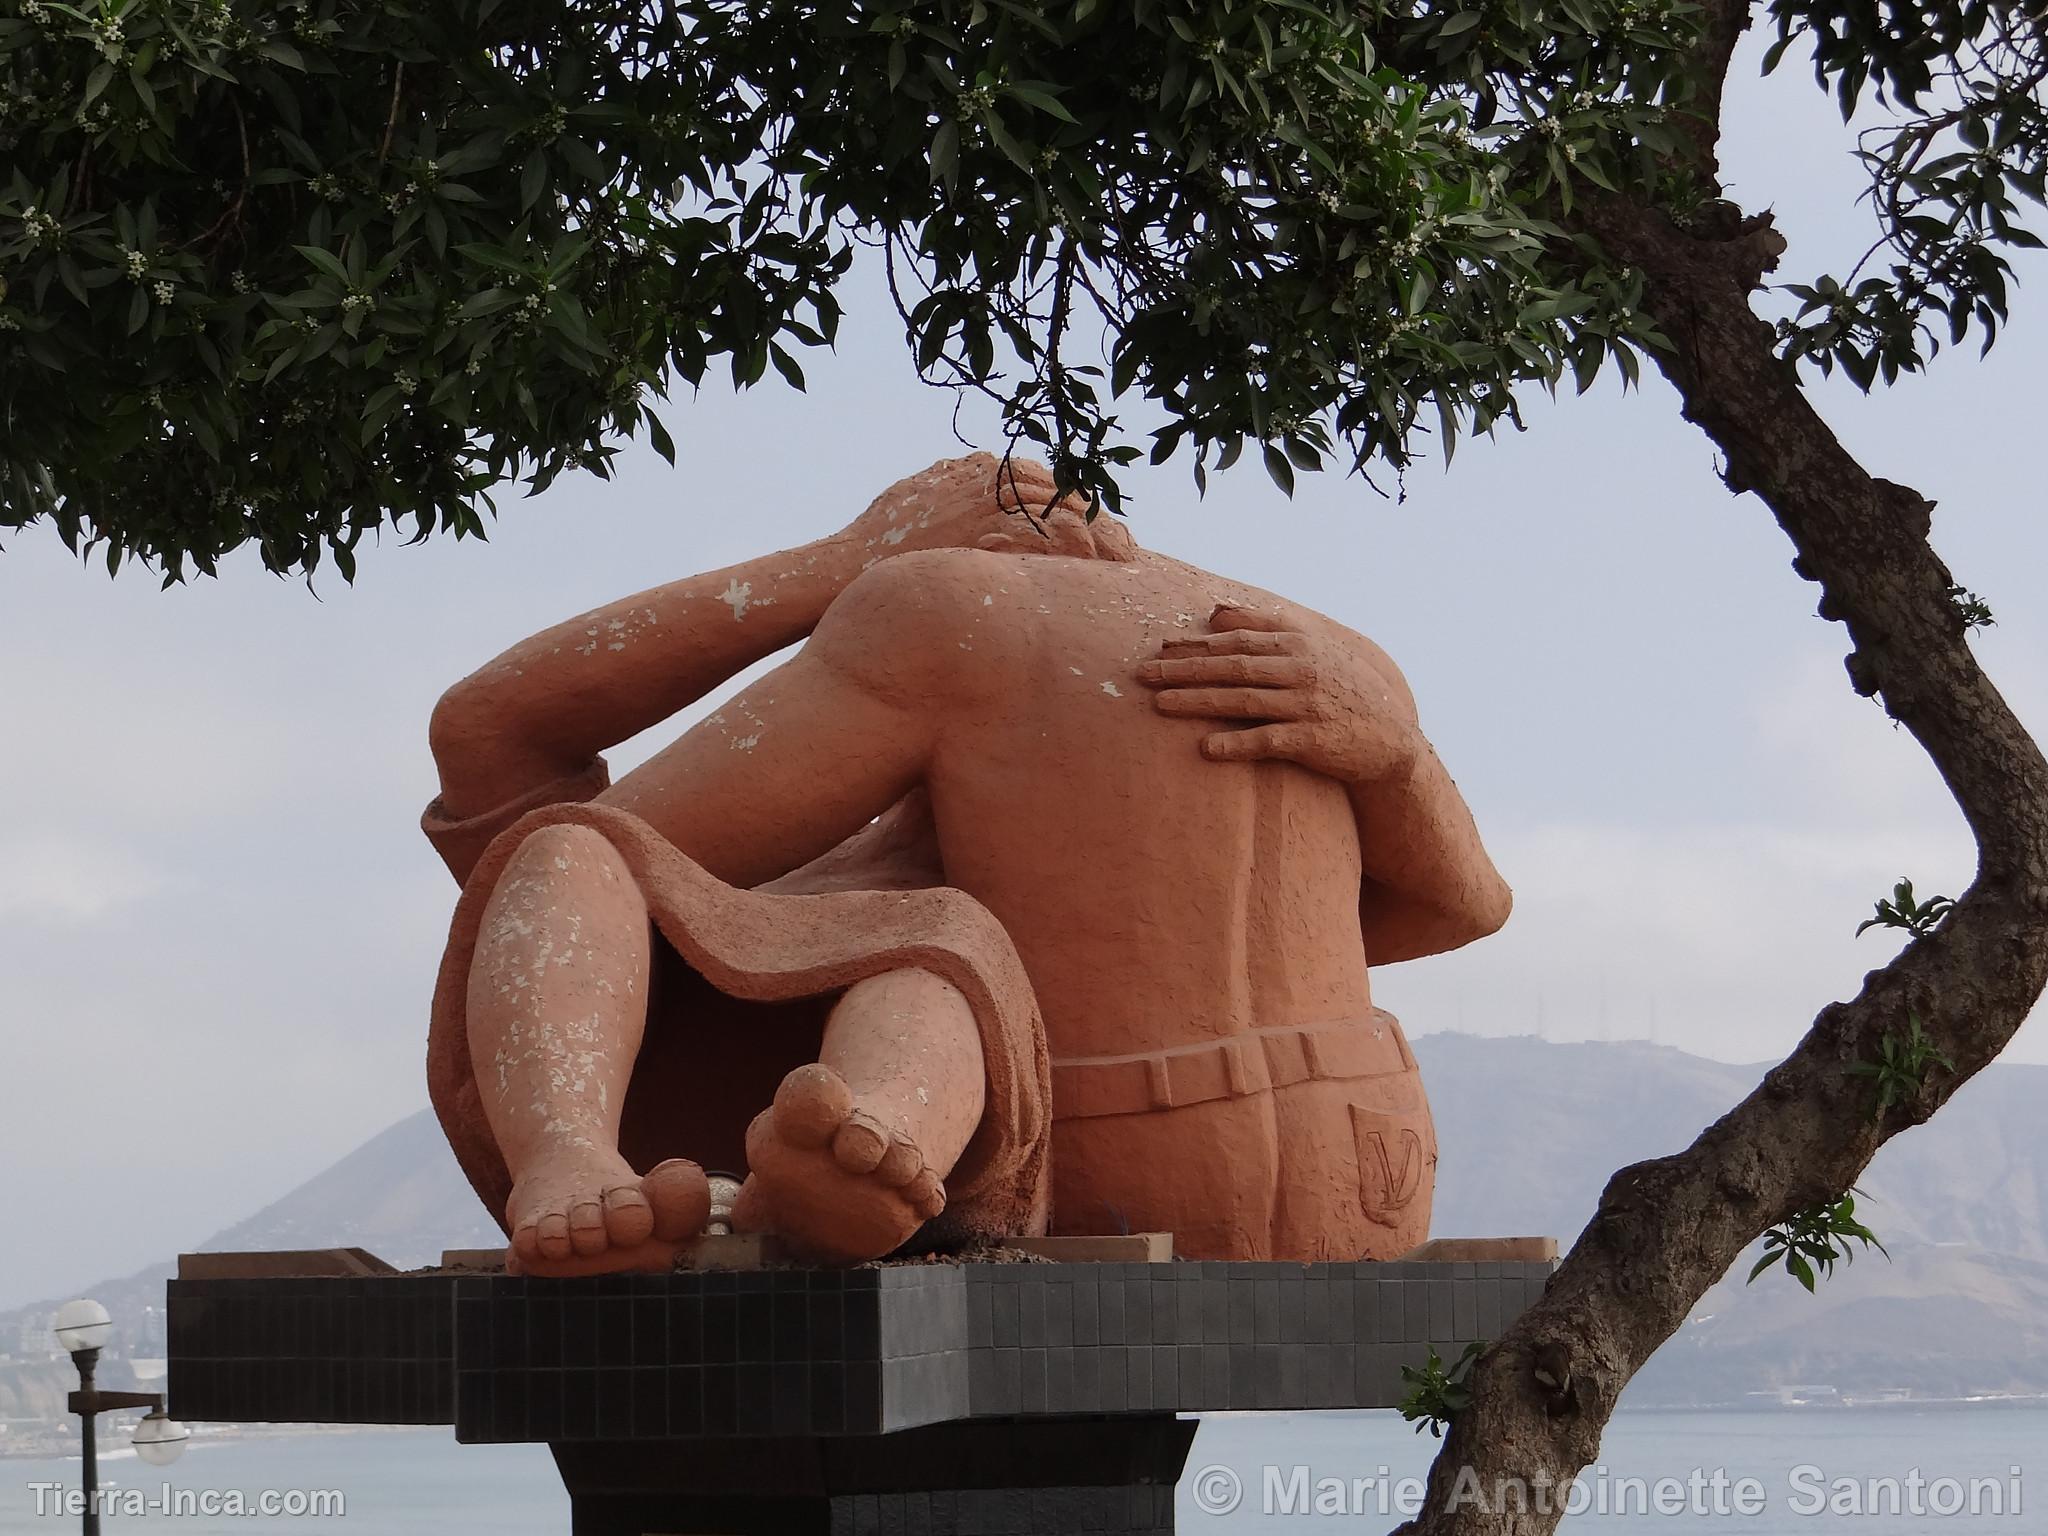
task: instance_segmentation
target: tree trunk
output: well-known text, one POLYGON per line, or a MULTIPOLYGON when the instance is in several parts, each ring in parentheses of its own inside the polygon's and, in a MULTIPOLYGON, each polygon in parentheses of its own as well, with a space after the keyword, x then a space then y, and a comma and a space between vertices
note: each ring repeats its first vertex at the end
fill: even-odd
MULTIPOLYGON (((1854 1000, 1823 1007, 1803 1041, 1751 1094, 1681 1153, 1619 1170, 1543 1297, 1473 1367, 1471 1404, 1455 1418, 1431 1474, 1427 1507, 1401 1530, 1411 1536, 1541 1536, 1555 1529, 1571 1479, 1593 1460, 1621 1389, 1763 1230, 1848 1190, 1886 1139, 1926 1119, 2007 1045, 2048 982, 2048 762, 1973 657, 1951 575, 1928 543, 1932 504, 1913 490, 1872 476, 1849 454, 1813 408, 1748 298, 1784 244, 1765 219, 1729 220, 1715 233, 1681 229, 1658 210, 1626 196, 1593 195, 1578 218, 1612 258, 1644 273, 1647 305, 1674 346, 1659 362, 1693 420, 1723 451, 1729 488, 1761 497, 1795 546, 1795 570, 1820 586, 1820 614, 1847 627, 1850 685, 1875 698, 1928 752, 1963 812, 1978 846, 1978 874, 1946 920, 1867 978, 1854 1000), (1847 1069, 1875 1059, 1886 1036, 1906 1037, 1911 1014, 1954 1068, 1931 1067, 1920 1093, 1879 1114, 1870 1080, 1847 1069)), ((1748 7, 1729 0, 1709 5, 1700 61, 1713 106, 1748 7)), ((1711 170, 1716 130, 1710 126, 1697 148, 1711 170)))

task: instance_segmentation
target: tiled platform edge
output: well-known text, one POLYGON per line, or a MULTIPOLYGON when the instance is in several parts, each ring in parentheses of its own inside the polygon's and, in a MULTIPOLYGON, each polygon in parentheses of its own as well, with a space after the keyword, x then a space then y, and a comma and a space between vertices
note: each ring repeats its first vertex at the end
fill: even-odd
POLYGON ((1400 1366, 1421 1363, 1431 1346, 1448 1361, 1471 1340, 1495 1337, 1539 1292, 1553 1263, 1254 1263, 913 1265, 871 1270, 782 1270, 549 1281, 484 1274, 169 1282, 170 1412, 188 1420, 453 1424, 461 1441, 636 1442, 705 1438, 868 1435, 965 1420, 1244 1410, 1395 1407, 1403 1395, 1400 1366))

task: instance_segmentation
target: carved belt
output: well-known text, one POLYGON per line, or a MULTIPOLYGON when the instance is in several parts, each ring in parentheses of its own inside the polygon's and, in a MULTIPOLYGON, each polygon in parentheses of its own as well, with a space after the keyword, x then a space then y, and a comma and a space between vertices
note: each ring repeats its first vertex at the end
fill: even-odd
POLYGON ((1393 1016, 1375 1008, 1367 1021, 1323 1023, 1284 1029, 1256 1029, 1243 1034, 1157 1052, 1106 1057, 1054 1059, 1051 1065, 1053 1116, 1055 1120, 1139 1113, 1177 1108, 1218 1099, 1247 1096, 1309 1080, 1345 1080, 1415 1070, 1415 1061, 1393 1016), (1400 1068, 1384 1067, 1389 1033, 1400 1057, 1400 1068))

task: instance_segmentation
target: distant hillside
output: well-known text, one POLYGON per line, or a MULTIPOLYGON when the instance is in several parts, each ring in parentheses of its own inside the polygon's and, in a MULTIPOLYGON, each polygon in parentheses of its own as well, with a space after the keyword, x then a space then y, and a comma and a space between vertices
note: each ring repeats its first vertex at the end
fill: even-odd
MULTIPOLYGON (((2038 1109, 2048 1092, 2048 1066, 1997 1065, 1966 1086, 1944 1114, 1883 1148, 1860 1184, 1859 1210, 1893 1255, 1865 1254, 1811 1295, 1780 1272, 1746 1285, 1747 1262, 1707 1294, 1693 1316, 1630 1388, 1629 1401, 1638 1405, 1730 1402, 1792 1385, 1828 1386, 1867 1397, 1894 1388, 1927 1397, 2048 1392, 2048 1126, 2038 1109)), ((1553 1044, 1539 1039, 1432 1035, 1415 1041, 1435 1111, 1441 1150, 1435 1229, 1439 1234, 1553 1233, 1568 1245, 1584 1226, 1609 1175, 1628 1163, 1679 1151, 1759 1081, 1765 1068, 1712 1062, 1646 1043, 1553 1044)))
MULTIPOLYGON (((243 1221, 193 1246, 193 1252, 361 1246, 402 1268, 435 1263, 445 1248, 496 1246, 504 1240, 459 1171, 432 1115, 423 1111, 386 1129, 319 1175, 243 1221)), ((0 1365, 0 1419, 55 1419, 62 1413, 64 1393, 77 1383, 69 1363, 55 1354, 47 1318, 63 1298, 53 1298, 0 1316, 0 1353, 15 1357, 0 1365)), ((117 1327, 102 1368, 102 1384, 117 1388, 134 1385, 129 1360, 162 1356, 161 1308, 174 1261, 167 1260, 128 1276, 101 1282, 84 1291, 109 1308, 117 1327)))
MULTIPOLYGON (((1555 1044, 1533 1037, 1490 1038, 1438 1033, 1414 1042, 1433 1104, 1442 1151, 1435 1225, 1439 1233, 1539 1231, 1569 1239, 1583 1228, 1610 1173, 1627 1163, 1679 1151, 1761 1080, 1766 1065, 1731 1066, 1642 1042, 1555 1044)), ((2039 1110, 2048 1092, 2048 1066, 2001 1064, 1978 1076, 1937 1119, 1886 1146, 1861 1182, 1869 1215, 1889 1245, 1962 1243, 1995 1253, 2048 1261, 2048 1129, 2039 1110)))
POLYGON ((1413 1041, 1434 1113, 1441 1155, 1433 1228, 1439 1235, 1549 1234, 1568 1245, 1586 1223, 1609 1176, 1621 1165, 1682 1150, 1706 1124, 1725 1112, 1761 1078, 1763 1068, 1727 1065, 1641 1042, 1556 1044, 1534 1037, 1489 1038, 1433 1033, 1413 1041))
MULTIPOLYGON (((1743 1286, 1740 1273, 1717 1286, 1629 1392, 1635 1404, 1721 1403, 1799 1383, 1870 1396, 1892 1388, 1923 1396, 2048 1392, 2048 1128, 2037 1107, 2048 1098, 2048 1067, 1996 1066, 1964 1090, 1951 1110, 1885 1149, 1863 1182, 1863 1210, 1894 1256, 1865 1255, 1812 1296, 1780 1274, 1743 1286)), ((1552 1233, 1569 1246, 1616 1167, 1679 1150, 1759 1080, 1763 1067, 1724 1065, 1645 1043, 1552 1044, 1532 1037, 1490 1038, 1442 1034, 1416 1040, 1436 1114, 1442 1153, 1434 1229, 1441 1235, 1552 1233)), ((493 1246, 502 1239, 455 1166, 431 1114, 423 1112, 390 1127, 319 1176, 197 1247, 217 1250, 359 1245, 404 1268, 433 1262, 445 1247, 493 1246)), ((127 1358, 162 1353, 158 1308, 169 1263, 91 1288, 121 1326, 109 1355, 109 1385, 120 1385, 127 1358)), ((69 1367, 58 1360, 0 1363, 0 1419, 57 1414, 69 1367)), ((0 1352, 40 1354, 53 1301, 0 1317, 0 1352)))
POLYGON ((360 1246, 402 1268, 436 1263, 444 1249, 497 1246, 505 1239, 463 1177, 431 1112, 423 1111, 392 1126, 293 1192, 203 1243, 197 1251, 229 1251, 360 1246))
POLYGON ((1750 1394, 1799 1386, 1801 1398, 1827 1400, 1830 1392, 1866 1400, 1902 1395, 1929 1399, 2048 1394, 2048 1263, 1961 1247, 1931 1247, 1891 1242, 1892 1262, 1872 1252, 1809 1294, 1780 1271, 1744 1285, 1747 1263, 1710 1291, 1684 1327, 1649 1363, 1628 1390, 1627 1402, 1637 1407, 1741 1401, 1750 1394))

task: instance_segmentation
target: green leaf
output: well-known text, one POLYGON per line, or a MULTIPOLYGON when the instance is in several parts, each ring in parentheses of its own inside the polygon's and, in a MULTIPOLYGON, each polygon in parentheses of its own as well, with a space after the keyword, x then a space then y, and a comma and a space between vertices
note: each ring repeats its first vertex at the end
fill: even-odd
POLYGON ((299 245, 294 248, 318 269, 347 285, 351 280, 350 273, 338 256, 322 247, 305 245, 299 245))
POLYGON ((477 136, 456 149, 434 157, 435 169, 441 177, 458 177, 480 169, 496 165, 499 161, 504 138, 501 133, 488 132, 477 136))
POLYGON ((1010 82, 1004 88, 1004 94, 1014 97, 1066 123, 1077 125, 1078 121, 1057 98, 1054 87, 1042 82, 1010 82))
POLYGON ((950 188, 955 180, 959 145, 959 128, 955 121, 949 119, 940 125, 933 139, 929 153, 930 181, 942 182, 950 188))
POLYGON ((1265 443, 1262 448, 1265 467, 1272 482, 1291 498, 1295 488, 1294 470, 1285 453, 1271 443, 1265 443))
POLYGON ((643 419, 648 428, 650 440, 655 449, 672 468, 676 463, 676 447, 667 429, 651 407, 643 407, 643 419))
POLYGON ((1416 316, 1422 312, 1435 285, 1433 274, 1419 265, 1403 276, 1402 283, 1404 313, 1408 316, 1416 316))

